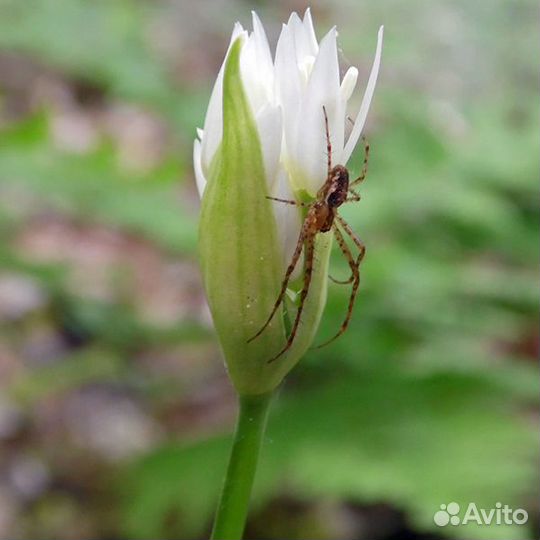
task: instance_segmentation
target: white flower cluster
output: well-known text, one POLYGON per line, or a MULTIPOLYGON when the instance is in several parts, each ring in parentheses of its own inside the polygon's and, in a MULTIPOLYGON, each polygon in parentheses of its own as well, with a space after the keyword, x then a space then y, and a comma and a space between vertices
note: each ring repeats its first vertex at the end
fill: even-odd
MULTIPOLYGON (((379 29, 375 57, 362 102, 349 136, 345 141, 347 104, 357 84, 358 70, 351 66, 340 81, 337 45, 337 31, 333 27, 318 44, 309 8, 302 19, 294 12, 283 26, 273 60, 264 28, 258 16, 253 12, 253 30, 250 34, 237 22, 231 36, 231 45, 240 37, 243 42, 240 61, 242 81, 258 130, 270 196, 292 199, 303 191, 313 196, 324 182, 327 174, 326 141, 324 126, 323 105, 327 111, 332 149, 332 163, 346 165, 360 137, 375 88, 381 59, 383 27, 379 29)), ((222 102, 224 63, 218 75, 210 100, 203 130, 198 130, 198 137, 194 143, 194 166, 198 188, 202 197, 211 162, 220 145, 223 131, 223 106, 222 102)), ((293 206, 275 203, 274 208, 284 264, 288 263, 297 240, 300 224, 299 214, 293 206)))

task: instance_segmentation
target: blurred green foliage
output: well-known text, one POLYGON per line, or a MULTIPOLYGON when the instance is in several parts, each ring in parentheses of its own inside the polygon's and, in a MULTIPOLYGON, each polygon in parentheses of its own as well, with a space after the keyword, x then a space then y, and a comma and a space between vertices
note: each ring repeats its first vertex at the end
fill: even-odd
POLYGON ((171 157, 157 168, 148 173, 127 172, 120 167, 114 148, 105 141, 98 149, 85 154, 69 154, 57 150, 50 140, 47 117, 38 115, 3 133, 0 154, 3 166, 4 184, 8 189, 23 186, 52 210, 60 210, 70 215, 86 219, 92 218, 112 226, 124 227, 131 231, 142 234, 166 249, 189 253, 194 252, 196 245, 196 227, 194 217, 182 213, 174 196, 174 188, 180 173, 184 168, 178 159, 171 157), (160 208, 159 213, 152 212, 152 208, 160 208))
MULTIPOLYGON (((401 28, 401 9, 390 1, 353 8, 374 28, 383 19, 388 29, 384 67, 370 122, 369 138, 373 149, 368 180, 362 187, 363 201, 344 210, 344 215, 368 245, 360 295, 349 332, 330 347, 310 354, 289 378, 274 407, 256 486, 255 511, 282 494, 308 500, 387 502, 405 511, 417 530, 433 530, 433 514, 441 504, 453 501, 490 508, 499 500, 514 507, 527 506, 537 493, 538 442, 528 412, 538 407, 538 379, 530 344, 538 346, 538 147, 536 63, 523 36, 534 33, 532 1, 490 3, 490 14, 483 3, 410 3, 409 35, 401 28), (439 9, 464 21, 463 46, 437 41, 436 31, 425 20, 432 21, 439 9), (444 74, 444 60, 462 79, 473 78, 454 92, 430 85, 426 78, 444 74), (501 79, 505 71, 513 76, 513 84, 501 79), (435 48, 428 51, 429 28, 435 48)), ((10 383, 9 392, 28 408, 47 395, 104 380, 133 385, 132 353, 150 345, 178 346, 211 340, 204 327, 191 321, 161 329, 150 326, 122 301, 92 302, 69 293, 63 267, 27 261, 10 243, 30 217, 9 199, 22 191, 38 201, 39 208, 80 222, 106 225, 151 242, 164 253, 195 260, 197 216, 178 194, 179 183, 189 192, 191 141, 195 124, 202 124, 211 81, 198 88, 172 81, 169 67, 150 45, 147 32, 153 20, 167 15, 168 3, 131 1, 91 2, 71 0, 17 2, 0 0, 0 46, 34 58, 71 78, 99 88, 107 100, 123 100, 143 106, 168 122, 175 144, 152 169, 142 172, 122 168, 114 142, 105 137, 89 152, 73 153, 57 148, 51 135, 50 110, 35 111, 0 131, 1 249, 3 268, 36 278, 55 300, 55 316, 88 340, 84 348, 50 366, 28 371, 10 383)), ((107 496, 114 502, 115 534, 128 538, 173 537, 190 538, 204 534, 215 504, 229 444, 228 426, 188 441, 175 438, 122 465, 107 496)), ((468 527, 437 531, 463 538, 528 538, 527 527, 468 527)), ((332 284, 320 340, 332 334, 343 318, 348 289, 332 284)), ((368 40, 357 41, 354 26, 342 25, 343 46, 348 54, 370 58, 368 40)), ((134 385, 149 399, 159 402, 155 379, 145 381, 142 372, 134 385)), ((350 7, 329 4, 328 21, 319 22, 321 30, 344 16, 350 7)), ((333 276, 347 275, 347 266, 335 253, 333 276)), ((192 383, 186 380, 168 390, 169 395, 192 383)), ((351 166, 356 171, 363 157, 357 154, 351 166)), ((235 3, 239 15, 247 6, 235 3)))

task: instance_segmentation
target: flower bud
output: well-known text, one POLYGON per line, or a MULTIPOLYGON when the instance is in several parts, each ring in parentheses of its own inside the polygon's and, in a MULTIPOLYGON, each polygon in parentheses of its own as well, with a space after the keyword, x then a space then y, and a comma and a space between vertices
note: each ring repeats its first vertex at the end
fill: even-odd
POLYGON ((323 120, 323 105, 328 112, 333 163, 345 165, 360 135, 374 89, 380 59, 382 30, 379 35, 376 57, 362 105, 349 138, 345 143, 346 104, 354 88, 358 72, 351 67, 340 84, 335 28, 318 45, 308 9, 302 22, 295 13, 282 31, 273 63, 264 29, 257 16, 253 14, 254 31, 249 35, 239 24, 235 26, 228 51, 211 96, 204 127, 194 144, 194 167, 202 204, 199 232, 200 260, 208 301, 231 379, 240 394, 258 394, 272 390, 305 352, 314 338, 326 300, 328 262, 331 244, 331 233, 318 233, 315 242, 315 261, 310 289, 305 302, 300 326, 291 348, 274 362, 268 362, 282 349, 286 339, 287 312, 296 310, 294 295, 301 283, 302 264, 300 260, 289 286, 291 294, 259 337, 247 343, 266 321, 273 308, 299 235, 303 215, 302 208, 268 200, 268 196, 292 200, 311 200, 326 178, 326 141, 323 120))

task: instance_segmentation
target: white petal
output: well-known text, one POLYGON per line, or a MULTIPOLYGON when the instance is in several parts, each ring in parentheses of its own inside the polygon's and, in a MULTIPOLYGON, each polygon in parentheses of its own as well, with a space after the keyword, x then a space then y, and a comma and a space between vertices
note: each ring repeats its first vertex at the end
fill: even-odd
POLYGON ((201 143, 197 138, 194 142, 193 153, 193 159, 195 175, 197 188, 200 196, 202 200, 202 198, 207 182, 202 169, 201 156, 201 143))
POLYGON ((202 141, 204 136, 204 130, 201 129, 197 127, 196 130, 199 141, 202 141))
POLYGON ((378 39, 375 57, 362 102, 352 130, 343 152, 342 159, 343 164, 347 163, 357 143, 365 123, 375 88, 381 60, 383 36, 383 26, 381 26, 378 33, 378 39))
POLYGON ((304 15, 303 22, 310 50, 310 55, 316 56, 318 52, 319 48, 312 20, 310 8, 307 8, 304 15))
POLYGON ((256 39, 253 32, 246 41, 242 49, 240 60, 241 73, 243 86, 253 111, 256 112, 264 101, 264 91, 261 87, 257 71, 257 62, 256 39))
POLYGON ((298 127, 297 138, 292 159, 302 172, 304 178, 308 183, 305 187, 312 195, 318 190, 326 178, 327 174, 327 144, 324 120, 323 105, 326 109, 329 122, 330 137, 332 148, 332 161, 334 165, 340 162, 343 147, 344 133, 344 116, 340 93, 339 71, 336 41, 336 31, 334 27, 321 41, 320 49, 303 99, 298 127))
POLYGON ((343 78, 340 89, 341 96, 342 100, 346 103, 350 98, 353 92, 357 82, 358 76, 358 70, 354 67, 350 67, 343 78))
POLYGON ((256 13, 252 10, 253 32, 255 37, 256 53, 258 64, 258 70, 263 73, 263 79, 271 79, 273 76, 273 66, 272 57, 267 37, 263 26, 259 18, 256 13))
MULTIPOLYGON (((298 240, 302 223, 301 222, 300 213, 297 207, 276 201, 272 201, 277 228, 278 240, 282 250, 282 258, 283 270, 284 272, 291 260, 298 240)), ((279 169, 276 181, 271 192, 271 196, 291 200, 295 200, 287 176, 283 169, 279 169)), ((292 280, 299 276, 303 266, 303 258, 298 261, 295 271, 292 276, 292 280)))
POLYGON ((309 39, 303 23, 295 11, 291 15, 287 24, 292 33, 295 45, 296 57, 298 64, 302 64, 306 56, 314 56, 314 55, 311 49, 309 39))
POLYGON ((208 168, 211 162, 213 156, 221 141, 222 135, 222 120, 223 116, 222 107, 222 98, 223 76, 224 68, 231 46, 240 35, 247 39, 247 34, 239 23, 235 23, 228 49, 216 80, 210 99, 205 119, 204 130, 205 135, 202 147, 202 164, 203 170, 208 168))
POLYGON ((274 70, 270 51, 266 35, 263 27, 256 14, 252 11, 254 30, 250 35, 242 50, 241 59, 241 65, 242 79, 246 93, 254 114, 256 113, 269 102, 274 102, 273 91, 273 86, 274 70))
POLYGON ((211 95, 208 107, 203 130, 206 135, 204 138, 204 144, 202 150, 202 161, 205 168, 209 167, 211 160, 221 141, 222 135, 222 73, 220 72, 211 95))
POLYGON ((299 71, 302 84, 302 88, 305 89, 307 86, 309 80, 316 60, 316 56, 305 56, 302 61, 298 66, 299 71))
POLYGON ((281 107, 275 106, 268 104, 257 114, 256 121, 262 149, 265 169, 268 185, 272 186, 276 176, 279 164, 282 140, 282 128, 281 107))
POLYGON ((300 111, 301 89, 301 82, 296 60, 295 46, 291 30, 284 24, 277 44, 275 64, 275 91, 277 103, 282 107, 285 150, 287 156, 296 138, 296 128, 300 111))

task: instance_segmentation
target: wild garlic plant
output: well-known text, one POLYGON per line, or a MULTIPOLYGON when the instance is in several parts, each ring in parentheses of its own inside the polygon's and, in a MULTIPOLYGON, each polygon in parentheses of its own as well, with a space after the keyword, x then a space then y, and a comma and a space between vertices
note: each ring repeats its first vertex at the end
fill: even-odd
POLYGON ((374 92, 381 59, 383 28, 379 30, 374 62, 359 111, 353 119, 350 134, 346 139, 347 105, 357 84, 358 70, 351 66, 340 79, 335 27, 318 43, 309 8, 302 19, 294 12, 282 29, 273 60, 263 24, 253 12, 253 32, 247 32, 238 22, 234 27, 229 47, 212 92, 203 129, 198 131, 193 150, 195 176, 202 203, 199 232, 200 259, 206 293, 230 378, 239 395, 240 411, 227 475, 214 526, 213 538, 225 540, 241 538, 271 395, 284 377, 312 344, 326 301, 331 234, 323 232, 313 236, 313 263, 295 338, 284 351, 290 324, 299 308, 295 298, 302 287, 302 263, 297 265, 288 282, 287 297, 272 320, 265 324, 274 307, 293 254, 297 250, 306 215, 305 207, 321 196, 320 189, 328 180, 331 164, 345 167, 360 138, 374 92), (283 204, 273 198, 291 202, 283 204))

